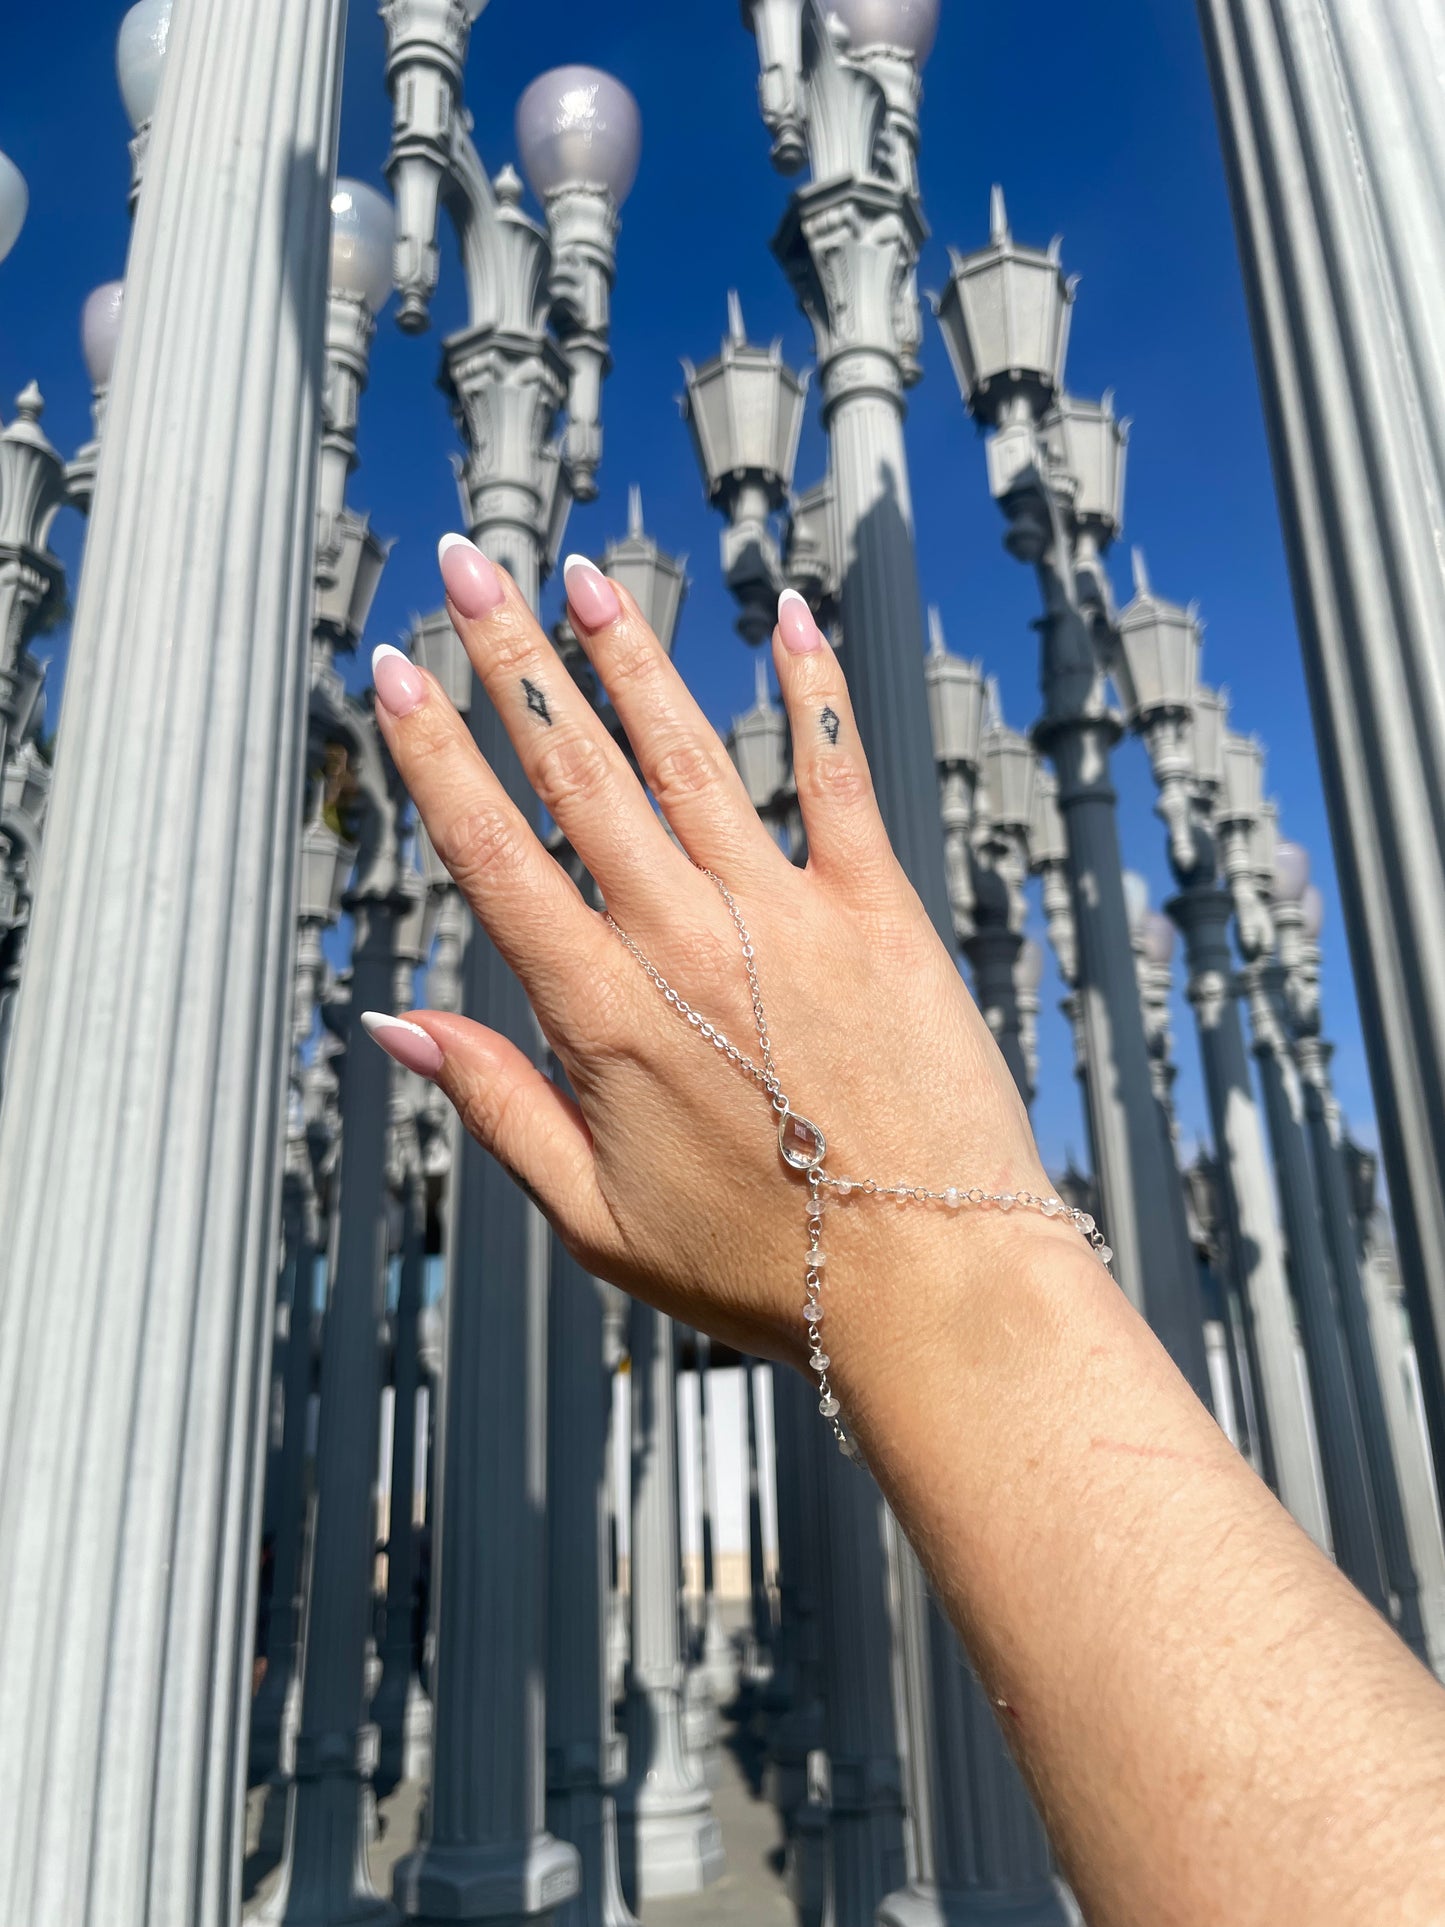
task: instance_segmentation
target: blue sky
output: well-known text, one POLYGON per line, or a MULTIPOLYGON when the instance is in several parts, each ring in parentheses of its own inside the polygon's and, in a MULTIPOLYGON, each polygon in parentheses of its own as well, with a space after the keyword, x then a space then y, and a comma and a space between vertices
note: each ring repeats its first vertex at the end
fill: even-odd
MULTIPOLYGON (((1112 561, 1123 590, 1129 541, 1143 544, 1157 591, 1203 607, 1206 679, 1232 690, 1235 726, 1264 736, 1285 830, 1309 846, 1325 900, 1325 1012, 1342 1104, 1357 1134, 1374 1143, 1374 1129, 1224 186, 1193 8, 1147 0, 987 7, 948 0, 925 82, 921 171, 931 238, 920 281, 942 285, 948 243, 970 250, 986 239, 989 183, 1003 182, 1016 235, 1034 243, 1062 233, 1066 266, 1081 279, 1070 353, 1070 387, 1089 396, 1110 385, 1133 422, 1125 541, 1112 561)), ((573 516, 568 545, 595 552, 625 525, 627 484, 641 483, 649 528, 669 549, 689 554, 692 589, 680 623, 676 660, 720 725, 751 702, 753 660, 735 634, 717 563, 718 520, 706 509, 677 403, 680 357, 715 353, 730 285, 738 287, 753 338, 780 336, 794 365, 807 365, 811 337, 767 248, 789 190, 771 168, 755 102, 756 53, 733 0, 635 0, 620 6, 492 0, 474 30, 466 96, 489 168, 512 158, 512 105, 536 72, 574 58, 611 68, 639 97, 644 130, 642 166, 621 236, 601 500, 573 516)), ((88 389, 79 350, 78 313, 89 289, 124 272, 128 134, 114 79, 114 36, 124 9, 105 0, 75 0, 63 10, 26 8, 6 24, 8 89, 0 100, 0 145, 28 176, 32 205, 25 233, 0 272, 0 412, 33 375, 47 395, 46 429, 68 456, 89 434, 88 389)), ((950 644, 998 675, 1006 718, 1025 728, 1037 711, 1036 587, 1001 548, 1002 519, 986 494, 982 446, 965 417, 932 320, 908 424, 923 595, 940 606, 950 644)), ((459 519, 449 458, 457 442, 436 382, 439 336, 464 321, 456 263, 446 255, 432 334, 408 339, 383 315, 361 422, 361 462, 350 497, 396 545, 374 609, 371 641, 390 640, 437 598, 434 540, 459 519)), ((389 127, 380 21, 370 3, 351 7, 341 169, 382 186, 389 127)), ((1037 1129, 1051 1164, 1086 1145, 1053 974, 1045 982, 1037 1129)), ((1148 876, 1156 903, 1168 892, 1163 840, 1143 750, 1131 741, 1116 756, 1125 860, 1148 876)), ((1187 1144, 1206 1124, 1189 1010, 1176 998, 1179 1111, 1187 1144)), ((822 473, 822 437, 810 420, 797 468, 800 486, 822 473)), ((53 541, 74 570, 84 527, 65 513, 53 541)))

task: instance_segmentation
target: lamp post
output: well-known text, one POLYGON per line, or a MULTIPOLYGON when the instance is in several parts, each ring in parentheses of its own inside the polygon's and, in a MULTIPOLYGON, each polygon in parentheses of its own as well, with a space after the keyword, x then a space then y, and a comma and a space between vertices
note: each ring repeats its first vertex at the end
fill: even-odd
POLYGON ((11 1557, 0 1576, 6 1637, 0 1657, 3 1798, 31 1816, 0 1874, 0 1915, 72 1926, 102 1909, 164 1927, 224 1921, 231 1913, 255 1593, 252 1531, 275 1264, 305 672, 312 497, 325 291, 325 247, 343 10, 334 0, 235 0, 178 19, 130 256, 127 327, 117 362, 76 617, 45 864, 0 1119, 0 1217, 10 1242, 1 1290, 0 1424, 11 1557), (50 1313, 32 1291, 42 1276, 66 1278, 74 1369, 43 1370, 50 1313), (168 728, 154 729, 156 690, 164 689, 168 728), (88 1209, 66 1208, 84 1171, 88 1209), (269 85, 236 85, 262 62, 269 85), (197 166, 200 146, 230 164, 197 166))
POLYGON ((1224 742, 1224 780, 1216 812, 1223 867, 1233 905, 1254 1054, 1258 1066, 1316 1419, 1315 1429, 1335 1560, 1373 1605, 1387 1614, 1385 1585, 1358 1420, 1339 1329, 1314 1173, 1307 1142, 1304 1100, 1289 1040, 1267 893, 1273 882, 1275 835, 1272 810, 1263 803, 1263 752, 1257 741, 1229 733, 1224 742))
POLYGON ((1263 1128, 1249 1071, 1229 929, 1232 901, 1221 885, 1217 806, 1224 808, 1226 700, 1197 680, 1201 641, 1196 613, 1155 594, 1136 550, 1134 598, 1119 617, 1114 673, 1131 727, 1143 738, 1158 793, 1156 810, 1167 831, 1169 861, 1178 887, 1165 911, 1185 939, 1186 996, 1193 1011, 1218 1169, 1221 1227, 1226 1259, 1246 1306, 1245 1333, 1250 1372, 1263 1408, 1261 1447, 1265 1477, 1292 1514, 1321 1547, 1328 1545, 1297 1353, 1285 1255, 1272 1194, 1263 1128))
MULTIPOLYGON (((398 211, 396 269, 402 326, 423 328, 437 276, 436 224, 443 204, 458 234, 469 323, 444 343, 444 379, 467 449, 458 475, 466 528, 535 606, 544 574, 553 565, 571 500, 591 497, 600 447, 598 412, 618 211, 635 174, 641 137, 635 104, 618 82, 592 68, 560 68, 534 82, 518 103, 516 135, 523 164, 547 212, 550 235, 521 210, 522 182, 510 167, 489 181, 472 141, 461 99, 461 67, 477 6, 394 0, 384 8, 395 131, 388 169, 398 211), (554 432, 564 399, 569 407, 564 438, 554 432)), ((395 1894, 408 1915, 422 1919, 537 1920, 578 1892, 578 1852, 546 1831, 545 1723, 538 1702, 545 1663, 548 1231, 539 1211, 472 1138, 461 1135, 453 1165, 442 1448, 444 1541, 439 1559, 432 1794, 420 1847, 396 1868, 395 1894), (488 1770, 475 1769, 476 1733, 491 1735, 488 1770), (497 1547, 508 1547, 509 1585, 495 1585, 497 1547)), ((482 931, 473 932, 463 960, 462 1009, 535 1055, 537 1032, 524 992, 482 931)), ((433 626, 426 639, 450 660, 478 747, 517 804, 530 815, 536 801, 491 703, 470 700, 471 676, 433 626)))
POLYGON ((123 17, 116 48, 116 71, 123 104, 133 132, 130 147, 132 177, 129 198, 130 211, 135 214, 171 39, 172 0, 138 0, 123 17))
POLYGON ((759 644, 772 634, 778 596, 786 581, 780 549, 771 521, 790 494, 808 382, 783 363, 780 341, 765 350, 747 342, 739 297, 734 290, 728 296, 728 332, 718 356, 699 369, 684 359, 685 396, 681 407, 691 434, 708 501, 727 518, 720 544, 723 576, 739 607, 738 632, 749 644, 759 644))
POLYGON ((1437 322, 1445 296, 1445 204, 1407 129, 1439 88, 1438 16, 1429 4, 1279 8, 1265 0, 1199 0, 1241 256, 1307 677, 1407 1295, 1421 1341, 1422 1376, 1439 1488, 1445 1490, 1445 1025, 1445 843, 1445 692, 1437 669, 1445 603, 1439 505, 1445 497, 1445 443, 1438 431, 1443 358, 1437 322))
POLYGON ((796 26, 777 0, 751 0, 744 13, 758 37, 764 114, 774 116, 775 158, 789 167, 805 147, 812 178, 795 192, 772 246, 814 331, 838 547, 839 611, 853 699, 880 806, 896 851, 944 941, 952 936, 936 790, 929 764, 929 717, 922 668, 924 625, 917 576, 907 456, 903 437, 904 391, 918 379, 921 332, 915 278, 917 254, 926 232, 917 190, 916 156, 921 70, 931 48, 938 17, 938 0, 879 6, 868 0, 840 0, 828 9, 806 0, 796 26))
POLYGON ((1032 819, 1037 760, 1028 739, 1006 727, 999 712, 996 685, 989 684, 989 716, 981 736, 980 787, 974 831, 974 926, 963 946, 973 967, 976 999, 1026 1105, 1033 1095, 1023 1053, 1016 977, 1027 913, 1024 889, 1029 873, 1028 828, 1032 819))
POLYGON ((1110 754, 1121 730, 1106 700, 1104 676, 1115 648, 1111 596, 1101 557, 1122 524, 1126 432, 1109 403, 1083 404, 1065 395, 1062 381, 1074 287, 1064 276, 1057 244, 1042 252, 1013 241, 1000 190, 994 189, 989 246, 968 257, 957 254, 937 314, 965 403, 990 434, 987 449, 989 487, 1009 523, 1005 546, 1036 570, 1043 599, 1041 675, 1044 708, 1034 737, 1054 766, 1067 844, 1092 1149, 1105 1229, 1116 1252, 1116 1274, 1202 1400, 1209 1396, 1196 1268, 1170 1194, 1179 1187, 1172 1156, 1157 1128, 1123 892, 1110 754))
POLYGON ((1086 1120, 1093 1115, 1089 1093, 1090 1071, 1081 1000, 1078 989, 1078 949, 1069 876, 1068 843, 1058 801, 1058 783, 1052 772, 1041 765, 1036 775, 1029 839, 1032 872, 1040 878, 1042 909, 1058 972, 1067 992, 1060 1007, 1070 1025, 1074 1049, 1074 1071, 1084 1097, 1086 1120))
POLYGON ((1322 925, 1322 901, 1309 882, 1309 857, 1303 847, 1281 839, 1275 846, 1272 906, 1283 999, 1302 1087, 1307 1132, 1335 1289, 1335 1298, 1365 1454, 1385 1575, 1401 1635, 1427 1666, 1429 1661, 1419 1593, 1364 1292, 1350 1184, 1330 1070, 1333 1047, 1321 1034, 1318 939, 1322 925))
POLYGON ((929 649, 925 665, 932 743, 937 773, 948 892, 956 944, 961 947, 973 936, 975 907, 972 842, 979 775, 985 692, 981 665, 948 651, 939 610, 929 609, 929 649))
POLYGON ((54 517, 66 499, 64 464, 39 427, 44 405, 39 389, 32 381, 17 399, 15 419, 0 432, 0 774, 4 770, 8 743, 20 741, 38 695, 38 684, 26 659, 27 642, 59 604, 65 584, 59 561, 45 546, 54 517))

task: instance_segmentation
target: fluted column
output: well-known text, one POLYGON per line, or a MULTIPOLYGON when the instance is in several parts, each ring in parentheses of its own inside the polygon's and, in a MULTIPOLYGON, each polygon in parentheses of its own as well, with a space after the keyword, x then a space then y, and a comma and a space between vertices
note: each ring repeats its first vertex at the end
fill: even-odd
POLYGON ((234 1918, 254 1604, 254 1544, 276 1246, 310 577, 312 502, 342 9, 336 0, 238 0, 223 8, 178 8, 127 277, 127 320, 115 372, 69 661, 64 726, 0 1135, 0 1217, 8 1239, 0 1302, 0 1621, 0 1800, 20 1825, 0 1869, 0 1917, 61 1927, 144 1920, 147 1927, 207 1927, 234 1918), (68 1369, 52 1370, 53 1302, 35 1280, 64 1280, 68 1369))
POLYGON ((1440 546, 1440 505, 1445 495, 1445 347, 1437 321, 1445 301, 1445 154, 1438 137, 1445 30, 1433 0, 1199 0, 1237 230, 1301 637, 1407 1295, 1421 1340, 1420 1363, 1439 1486, 1445 1490, 1445 1195, 1445 841, 1445 689, 1438 672, 1439 637, 1445 632, 1445 559, 1440 546))
POLYGON ((682 1709, 684 1675, 681 1645, 680 1564, 677 1505, 674 1335, 671 1320, 641 1302, 633 1302, 630 1319, 632 1410, 631 1643, 625 1714, 629 1773, 616 1798, 623 1882, 633 1902, 700 1891, 719 1877, 724 1867, 723 1845, 708 1791, 695 1774, 683 1744, 682 1709))
POLYGON ((377 1792, 387 1793, 405 1777, 408 1711, 420 1689, 414 1673, 413 1594, 415 1575, 415 1524, 417 1397, 421 1377, 418 1327, 424 1283, 427 1216, 427 1177, 416 1160, 405 1173, 397 1305, 393 1319, 393 1405, 390 1496, 387 1541, 387 1583, 381 1678, 370 1713, 378 1735, 377 1792))
POLYGON ((1345 1362, 1306 1131, 1303 1098, 1278 1009, 1278 967, 1266 959, 1247 964, 1244 974, 1254 1052, 1258 1065, 1316 1415, 1316 1432, 1335 1560, 1372 1604, 1389 1616, 1358 1419, 1345 1362))
POLYGON ((316 1521, 302 1660, 302 1697, 282 1876, 264 1917, 294 1927, 395 1918, 395 1908, 376 1894, 366 1863, 375 1733, 367 1718, 366 1661, 372 1629, 372 1576, 375 1554, 374 1491, 380 1439, 380 1335, 384 1310, 390 1224, 387 1146, 395 1065, 361 1033, 359 1013, 396 1007, 398 898, 384 891, 350 900, 355 922, 347 1048, 341 1078, 342 1139, 336 1268, 323 1328, 316 1468, 316 1521))
POLYGON ((562 1927, 631 1927, 632 1919, 620 1885, 616 1814, 609 1779, 611 1724, 605 1666, 605 1608, 608 1597, 608 1498, 606 1484, 611 1381, 605 1365, 602 1288, 556 1244, 552 1261, 548 1401, 548 1599, 546 1659, 547 1820, 552 1833, 576 1849, 581 1862, 581 1890, 556 1913, 562 1927))
POLYGON ((716 1440, 712 1392, 710 1385, 711 1341, 705 1333, 695 1334, 699 1396, 700 1480, 703 1569, 703 1635, 700 1659, 714 1703, 721 1708, 737 1689, 737 1655, 723 1626, 716 1588, 715 1551, 716 1519, 716 1440))
POLYGON ((1315 1474, 1303 1393, 1296 1364, 1296 1339, 1283 1248, 1276 1220, 1262 1125, 1254 1097, 1235 986, 1234 961, 1227 936, 1232 907, 1226 893, 1212 887, 1182 889, 1165 907, 1184 938, 1188 976, 1186 994, 1193 1009, 1220 1179, 1219 1192, 1227 1257, 1245 1299, 1251 1375, 1263 1410, 1264 1473, 1281 1500, 1318 1545, 1329 1546, 1315 1474))

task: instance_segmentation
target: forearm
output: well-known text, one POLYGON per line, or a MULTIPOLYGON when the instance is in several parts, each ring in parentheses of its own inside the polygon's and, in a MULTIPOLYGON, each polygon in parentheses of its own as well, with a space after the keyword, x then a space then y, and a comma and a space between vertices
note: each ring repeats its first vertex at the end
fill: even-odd
POLYGON ((1111 1279, 1063 1234, 997 1225, 981 1236, 944 1221, 906 1297, 875 1288, 864 1308, 835 1304, 834 1371, 874 1468, 968 1645, 1093 1926, 1290 1918, 1381 1924, 1445 1918, 1445 1697, 1391 1631, 1307 1539, 1230 1446, 1111 1279))

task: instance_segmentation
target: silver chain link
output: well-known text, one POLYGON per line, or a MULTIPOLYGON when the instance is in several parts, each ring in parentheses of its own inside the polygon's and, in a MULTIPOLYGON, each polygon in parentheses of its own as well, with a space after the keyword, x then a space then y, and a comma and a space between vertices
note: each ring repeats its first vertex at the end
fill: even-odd
MULTIPOLYGON (((809 1188, 804 1318, 811 1348, 810 1363, 818 1379, 820 1413, 828 1422, 844 1455, 861 1464, 857 1445, 844 1428, 828 1376, 831 1359, 822 1348, 818 1327, 825 1315, 821 1300, 821 1276, 828 1260, 821 1246, 824 1188, 831 1189, 842 1200, 855 1193, 921 1203, 939 1203, 948 1208, 994 1206, 1006 1212, 1018 1208, 1065 1221, 1082 1234, 1106 1268, 1114 1256, 1092 1216, 1052 1195, 1045 1197, 1028 1192, 1002 1193, 952 1186, 936 1189, 919 1185, 833 1175, 823 1168, 820 1142, 818 1159, 805 1165, 786 1160, 806 1176, 809 1188)), ((697 866, 719 891, 738 933, 749 987, 761 1065, 746 1054, 681 996, 609 912, 603 912, 607 923, 666 1000, 696 1033, 763 1089, 783 1129, 794 1114, 776 1069, 751 939, 742 913, 732 893, 714 872, 697 866)))

